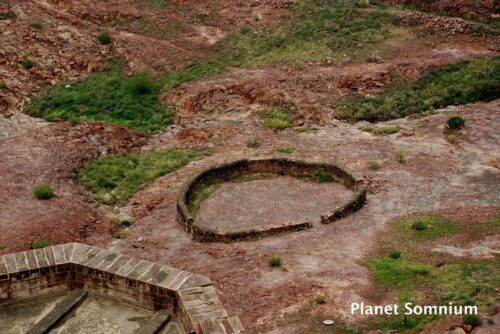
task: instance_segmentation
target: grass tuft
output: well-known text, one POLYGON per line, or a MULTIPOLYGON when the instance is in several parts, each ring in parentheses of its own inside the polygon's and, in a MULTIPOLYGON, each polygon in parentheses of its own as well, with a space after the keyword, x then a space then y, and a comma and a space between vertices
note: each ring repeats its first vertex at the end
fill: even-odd
POLYGON ((321 294, 317 294, 315 298, 316 305, 317 304, 325 304, 326 302, 326 300, 325 295, 321 294))
POLYGON ((459 130, 465 126, 465 119, 459 116, 452 116, 454 117, 450 117, 447 122, 448 128, 451 130, 459 130))
POLYGON ((21 65, 24 69, 28 70, 34 67, 34 62, 32 60, 28 59, 25 59, 21 61, 21 65))
POLYGON ((95 194, 96 201, 108 205, 123 203, 129 199, 137 192, 159 177, 169 173, 185 165, 202 154, 202 151, 174 149, 163 151, 150 151, 143 153, 134 153, 116 156, 111 156, 88 162, 80 172, 79 178, 80 182, 88 190, 95 194))
POLYGON ((400 222, 400 226, 403 231, 407 231, 407 233, 411 233, 412 237, 413 237, 419 240, 430 240, 435 239, 451 234, 455 233, 459 229, 456 225, 449 222, 443 218, 439 216, 420 216, 412 219, 404 220, 400 222))
POLYGON ((108 45, 112 43, 113 42, 112 38, 108 33, 104 32, 104 33, 99 34, 97 38, 98 42, 103 45, 108 45))
POLYGON ((333 181, 333 178, 330 173, 329 173, 322 167, 320 168, 319 168, 315 174, 315 176, 318 182, 322 183, 326 182, 330 182, 333 181))
POLYGON ((291 127, 293 124, 293 118, 291 114, 277 107, 273 107, 260 112, 263 119, 263 125, 268 128, 276 130, 284 130, 291 127))
POLYGON ((380 161, 376 160, 368 160, 367 163, 367 167, 371 170, 375 171, 380 169, 382 165, 381 165, 380 161))
POLYGON ((394 134, 400 131, 401 127, 397 126, 385 126, 383 127, 365 127, 359 128, 363 131, 371 133, 375 135, 389 135, 394 134))
POLYGON ((33 196, 37 198, 37 199, 46 200, 51 199, 54 195, 54 191, 52 187, 50 185, 46 184, 40 184, 33 189, 33 196))
POLYGON ((282 261, 280 257, 278 256, 271 256, 268 260, 268 264, 272 267, 280 267, 282 265, 282 261))

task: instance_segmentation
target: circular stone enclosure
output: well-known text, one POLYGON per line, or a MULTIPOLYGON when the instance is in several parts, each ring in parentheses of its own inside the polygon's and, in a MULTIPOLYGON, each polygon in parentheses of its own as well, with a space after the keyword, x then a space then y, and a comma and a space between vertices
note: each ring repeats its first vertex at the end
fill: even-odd
POLYGON ((363 184, 362 178, 346 168, 335 163, 279 158, 270 158, 268 159, 243 159, 224 164, 211 167, 201 172, 184 185, 177 201, 177 219, 187 232, 191 233, 194 239, 203 242, 233 242, 246 239, 252 239, 289 231, 303 230, 314 226, 310 220, 294 222, 287 222, 248 228, 235 231, 223 231, 195 218, 188 208, 197 190, 210 184, 228 182, 239 177, 256 174, 272 174, 280 176, 290 176, 300 178, 317 178, 318 173, 322 173, 323 177, 342 184, 353 192, 348 200, 321 215, 321 223, 328 224, 361 208, 366 200, 366 189, 363 184))

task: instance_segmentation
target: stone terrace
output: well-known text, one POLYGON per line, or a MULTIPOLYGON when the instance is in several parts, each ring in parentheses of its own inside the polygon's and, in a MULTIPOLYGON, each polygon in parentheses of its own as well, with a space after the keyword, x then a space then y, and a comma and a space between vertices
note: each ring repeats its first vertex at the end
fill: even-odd
POLYGON ((202 334, 213 333, 243 333, 244 330, 238 317, 229 317, 209 279, 204 276, 142 260, 132 258, 103 249, 78 243, 68 243, 34 250, 0 256, 0 303, 73 289, 85 289, 119 302, 154 311, 165 309, 177 315, 187 333, 198 333, 202 334))

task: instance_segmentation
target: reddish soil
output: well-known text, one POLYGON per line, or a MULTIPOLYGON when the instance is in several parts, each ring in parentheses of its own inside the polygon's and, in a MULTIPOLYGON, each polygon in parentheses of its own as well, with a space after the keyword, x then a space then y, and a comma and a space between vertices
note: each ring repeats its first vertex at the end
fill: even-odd
MULTIPOLYGON (((404 37, 383 46, 390 51, 387 57, 376 62, 335 66, 326 62, 307 63, 303 68, 285 66, 256 69, 236 69, 204 81, 185 84, 162 95, 162 101, 176 103, 179 121, 151 139, 132 131, 97 123, 83 123, 73 127, 66 123, 47 123, 22 114, 23 106, 46 86, 82 78, 96 70, 112 56, 127 59, 132 72, 146 69, 159 72, 182 67, 196 59, 211 59, 210 44, 246 25, 278 25, 290 1, 185 1, 156 9, 131 1, 104 0, 26 1, 0 1, 0 12, 14 11, 16 19, 0 20, 0 78, 9 88, 0 92, 0 253, 28 249, 34 240, 49 239, 56 243, 79 241, 111 248, 142 258, 209 275, 230 313, 239 315, 250 333, 301 333, 326 317, 359 322, 348 314, 350 302, 368 301, 375 296, 365 294, 366 289, 373 289, 369 270, 362 263, 377 247, 377 241, 390 222, 399 217, 418 213, 443 212, 459 219, 487 220, 498 213, 500 174, 500 101, 447 108, 427 117, 400 119, 380 124, 402 126, 401 132, 388 136, 377 136, 358 130, 364 123, 348 124, 334 120, 335 108, 340 100, 352 96, 377 94, 388 84, 416 81, 430 67, 444 65, 477 56, 498 53, 496 40, 459 31, 464 22, 453 20, 442 26, 442 35, 417 37, 418 27, 405 29, 404 37), (330 225, 317 224, 310 230, 232 244, 205 244, 194 242, 176 221, 176 203, 178 192, 186 181, 210 165, 249 156, 274 156, 279 146, 294 146, 296 150, 292 157, 335 161, 346 165, 364 177, 370 190, 367 204, 359 211, 330 225), (108 231, 112 226, 108 216, 114 208, 97 205, 77 181, 77 173, 85 162, 105 154, 141 148, 211 147, 214 154, 160 178, 133 197, 126 206, 136 221, 127 240, 114 240, 108 231), (310 131, 299 133, 292 130, 277 132, 262 127, 255 111, 277 102, 293 102, 300 108, 294 125, 309 124, 310 131), (447 118, 453 115, 465 116, 467 124, 456 145, 446 142, 443 132, 447 118), (56 198, 49 202, 33 199, 32 188, 40 182, 49 182, 56 190, 56 198), (110 31, 116 42, 113 47, 99 45, 95 37, 104 30, 110 31), (283 258, 283 269, 271 269, 266 260, 276 254, 283 258), (313 300, 318 291, 326 294, 326 305, 314 305, 313 300), (24 70, 19 62, 27 57, 35 62, 34 69, 24 70), (381 170, 373 171, 367 167, 367 160, 380 160, 381 170), (403 164, 396 160, 398 150, 406 151, 407 162, 403 164), (255 137, 260 142, 259 148, 249 148, 246 143, 255 137), (39 32, 32 24, 35 17, 44 23, 39 32), (160 26, 166 29, 151 31, 151 27, 160 26), (172 21, 179 30, 170 31, 172 21)), ((450 240, 445 246, 467 246, 460 240, 450 240)), ((225 201, 216 210, 229 209, 230 201, 225 201)))

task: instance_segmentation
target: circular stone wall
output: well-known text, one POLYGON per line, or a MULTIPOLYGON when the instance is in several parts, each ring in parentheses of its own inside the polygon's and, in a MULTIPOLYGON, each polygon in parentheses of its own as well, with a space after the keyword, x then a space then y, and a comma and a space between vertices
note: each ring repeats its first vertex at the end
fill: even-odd
POLYGON ((239 160, 229 163, 208 168, 186 183, 182 189, 177 204, 178 220, 185 230, 191 233, 194 239, 206 242, 232 242, 244 239, 257 238, 282 232, 307 229, 313 226, 311 220, 279 223, 255 227, 243 227, 239 230, 234 230, 229 231, 213 227, 221 224, 212 224, 196 219, 188 209, 188 204, 198 189, 210 184, 230 181, 241 176, 256 174, 271 174, 298 177, 315 177, 320 170, 334 181, 342 184, 353 192, 349 199, 321 215, 321 222, 326 224, 334 221, 362 207, 366 198, 366 191, 361 178, 346 168, 333 163, 277 158, 270 159, 249 159, 239 160))

